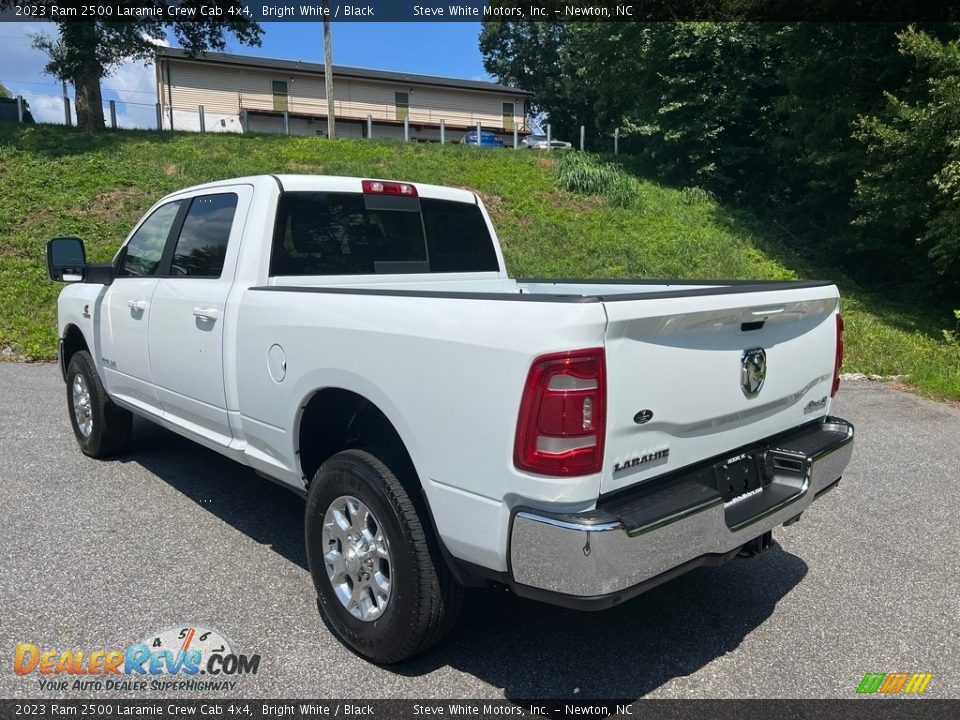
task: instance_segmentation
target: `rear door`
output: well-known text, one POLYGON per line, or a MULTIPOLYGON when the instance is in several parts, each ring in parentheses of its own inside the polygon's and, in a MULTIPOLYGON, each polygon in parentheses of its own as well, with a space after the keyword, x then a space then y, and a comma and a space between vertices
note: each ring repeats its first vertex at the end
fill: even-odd
POLYGON ((157 396, 168 419, 223 444, 231 441, 224 388, 223 335, 228 295, 231 290, 245 217, 252 195, 251 186, 243 185, 234 187, 219 187, 184 200, 185 212, 164 257, 162 271, 153 297, 149 336, 149 354, 157 396))
POLYGON ((608 409, 606 448, 601 490, 605 494, 708 458, 715 457, 827 414, 835 364, 837 289, 831 286, 668 298, 605 301, 608 323, 605 346, 607 367, 608 409))
POLYGON ((154 412, 160 412, 159 401, 153 387, 148 348, 148 329, 152 312, 152 302, 165 246, 175 226, 182 204, 179 199, 158 207, 144 219, 131 236, 120 254, 117 276, 106 292, 103 307, 100 353, 106 387, 111 395, 132 405, 154 412))

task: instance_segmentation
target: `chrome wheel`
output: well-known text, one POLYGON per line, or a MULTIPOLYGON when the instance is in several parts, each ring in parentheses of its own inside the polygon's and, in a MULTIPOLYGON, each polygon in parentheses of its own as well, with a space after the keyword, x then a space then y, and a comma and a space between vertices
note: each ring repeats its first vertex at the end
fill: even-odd
POLYGON ((340 496, 334 500, 326 510, 322 534, 326 572, 335 594, 343 606, 355 618, 368 622, 378 619, 387 608, 391 595, 391 578, 392 568, 389 547, 381 525, 367 506, 357 498, 350 496, 340 496))
POLYGON ((82 374, 77 373, 74 377, 72 385, 72 395, 74 415, 79 432, 85 438, 90 436, 93 428, 93 418, 90 393, 85 379, 82 374))

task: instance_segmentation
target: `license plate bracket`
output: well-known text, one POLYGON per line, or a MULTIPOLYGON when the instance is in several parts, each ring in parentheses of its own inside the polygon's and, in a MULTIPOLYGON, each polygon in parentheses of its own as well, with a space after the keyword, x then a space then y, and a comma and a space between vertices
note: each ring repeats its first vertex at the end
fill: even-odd
POLYGON ((768 481, 755 452, 746 452, 719 462, 714 465, 716 485, 724 503, 762 488, 768 481))

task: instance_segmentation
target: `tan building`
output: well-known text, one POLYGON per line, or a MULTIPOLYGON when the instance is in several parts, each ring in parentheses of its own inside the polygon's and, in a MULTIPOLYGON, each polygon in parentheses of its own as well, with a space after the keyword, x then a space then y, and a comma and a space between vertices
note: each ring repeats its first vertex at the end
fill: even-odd
MULTIPOLYGON (((156 57, 157 91, 165 128, 200 130, 199 106, 204 106, 204 130, 218 132, 262 132, 325 136, 327 108, 324 65, 211 52, 192 57, 180 49, 158 48, 156 57)), ((406 125, 411 140, 439 141, 442 120, 447 142, 458 142, 465 132, 481 124, 484 130, 496 132, 511 145, 515 127, 520 137, 527 135, 526 115, 529 92, 495 83, 338 66, 333 66, 336 130, 338 137, 367 137, 370 126, 373 136, 403 139, 406 125)))

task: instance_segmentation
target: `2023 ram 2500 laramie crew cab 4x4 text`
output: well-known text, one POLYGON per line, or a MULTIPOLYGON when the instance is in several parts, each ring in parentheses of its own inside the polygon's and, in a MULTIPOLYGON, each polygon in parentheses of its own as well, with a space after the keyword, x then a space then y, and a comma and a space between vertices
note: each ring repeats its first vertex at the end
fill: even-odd
POLYGON ((611 606, 688 569, 766 546, 773 528, 795 519, 839 480, 852 452, 853 427, 828 413, 839 383, 842 343, 837 287, 828 282, 518 281, 508 278, 498 241, 483 205, 473 192, 424 184, 336 177, 282 175, 233 179, 182 190, 158 201, 133 230, 110 265, 90 265, 77 238, 56 238, 47 245, 50 276, 70 283, 59 296, 60 355, 72 425, 83 452, 96 458, 125 450, 134 412, 244 464, 306 496, 305 545, 322 612, 341 639, 360 654, 383 664, 409 657, 443 637, 458 615, 463 585, 501 584, 524 596, 586 610, 611 606))

